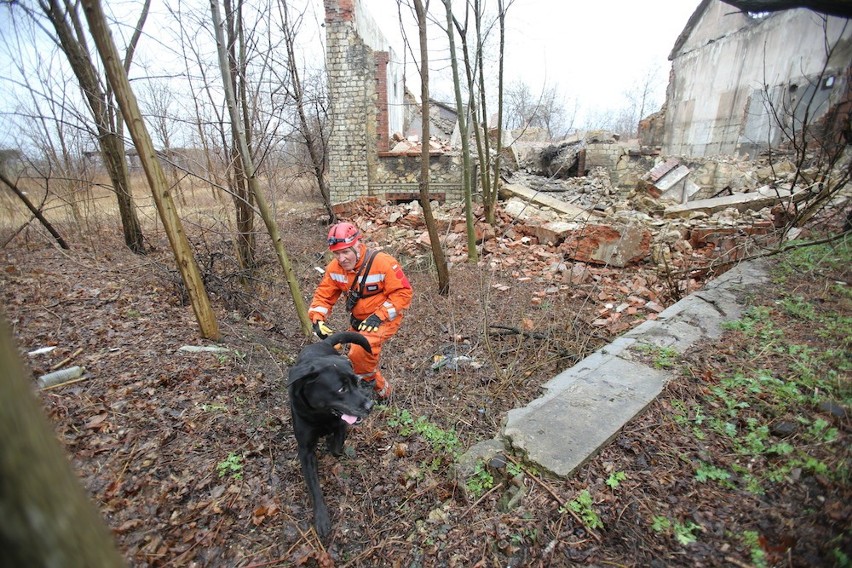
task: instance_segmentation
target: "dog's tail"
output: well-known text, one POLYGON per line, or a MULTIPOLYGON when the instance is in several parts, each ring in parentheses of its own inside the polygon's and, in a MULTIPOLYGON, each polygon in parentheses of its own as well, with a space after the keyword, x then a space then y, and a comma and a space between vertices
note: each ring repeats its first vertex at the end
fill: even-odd
POLYGON ((335 333, 323 340, 323 342, 333 346, 344 343, 353 343, 358 345, 368 352, 372 353, 371 347, 367 339, 360 333, 349 331, 335 333))

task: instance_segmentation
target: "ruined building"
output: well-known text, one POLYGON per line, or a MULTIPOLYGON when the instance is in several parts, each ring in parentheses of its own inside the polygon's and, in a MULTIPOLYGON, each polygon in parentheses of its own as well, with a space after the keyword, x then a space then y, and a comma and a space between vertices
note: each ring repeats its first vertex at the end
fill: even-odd
POLYGON ((672 70, 664 110, 642 123, 640 136, 644 145, 660 147, 662 154, 698 157, 725 154, 755 157, 770 147, 777 148, 782 141, 777 123, 770 116, 774 109, 781 120, 800 124, 805 117, 812 126, 823 120, 831 120, 848 130, 852 52, 852 23, 846 18, 825 15, 802 8, 755 14, 744 13, 719 0, 703 0, 692 15, 671 51, 672 70), (834 49, 828 58, 826 45, 834 49))
MULTIPOLYGON (((411 201, 419 196, 418 179, 420 159, 420 151, 392 152, 391 136, 404 132, 404 124, 406 100, 402 65, 373 19, 357 0, 325 0, 326 60, 330 92, 332 127, 329 145, 329 178, 332 202, 341 202, 364 196, 374 196, 387 201, 411 201)), ((437 150, 430 153, 431 188, 430 193, 434 199, 461 200, 461 164, 458 155, 437 150)))

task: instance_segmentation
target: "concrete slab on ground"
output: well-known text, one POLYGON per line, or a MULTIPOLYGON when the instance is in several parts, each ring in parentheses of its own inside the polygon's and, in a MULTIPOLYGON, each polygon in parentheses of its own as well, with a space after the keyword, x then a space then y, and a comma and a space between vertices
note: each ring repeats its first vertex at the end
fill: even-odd
MULTIPOLYGON (((704 288, 664 310, 656 320, 646 322, 556 376, 543 386, 544 394, 526 406, 509 412, 500 436, 495 438, 506 446, 525 455, 528 460, 559 476, 568 476, 590 458, 657 397, 671 376, 668 372, 643 363, 639 357, 643 346, 672 349, 680 353, 703 341, 716 339, 722 335, 724 322, 738 319, 748 304, 748 292, 768 278, 768 262, 753 261, 741 264, 709 283, 704 288)), ((483 447, 495 448, 494 440, 483 443, 483 447)), ((480 452, 475 446, 470 452, 480 452)))

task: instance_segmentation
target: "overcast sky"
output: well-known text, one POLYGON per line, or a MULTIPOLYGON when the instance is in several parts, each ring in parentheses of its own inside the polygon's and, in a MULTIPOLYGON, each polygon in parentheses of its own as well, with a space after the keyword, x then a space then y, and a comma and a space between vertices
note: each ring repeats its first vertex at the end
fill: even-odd
MULTIPOLYGON (((652 69, 657 69, 661 88, 657 93, 662 101, 670 67, 668 56, 677 38, 698 5, 700 0, 516 0, 507 11, 506 81, 521 80, 535 90, 540 90, 542 86, 553 86, 563 93, 567 103, 575 98, 584 114, 591 116, 623 105, 625 91, 641 81, 652 69)), ((385 33, 392 42, 399 42, 399 27, 395 0, 362 0, 385 33)), ((442 6, 440 0, 431 0, 432 10, 437 12, 442 6)), ((484 0, 485 6, 496 7, 496 0, 484 0)))
MULTIPOLYGON (((565 108, 574 106, 575 100, 579 111, 573 126, 583 128, 597 117, 626 107, 625 94, 653 70, 657 70, 657 104, 662 103, 670 67, 667 56, 700 0, 514 0, 507 13, 506 84, 522 80, 536 96, 544 88, 554 87, 561 94, 565 108)), ((167 11, 163 0, 154 1, 131 75, 170 76, 169 61, 176 59, 179 33, 174 17, 167 11)), ((20 81, 15 70, 17 64, 34 69, 38 59, 51 53, 50 43, 41 39, 42 45, 33 45, 25 35, 19 43, 4 40, 0 54, 0 136, 0 146, 13 143, 12 134, 19 132, 4 121, 2 111, 15 109, 20 92, 20 81)), ((400 56, 406 55, 399 29, 396 0, 362 0, 400 56)), ((434 29, 430 34, 430 56, 433 68, 443 69, 446 79, 441 84, 440 73, 433 74, 432 95, 452 103, 445 35, 434 29)), ((321 66, 322 23, 324 16, 322 0, 294 0, 309 5, 300 37, 310 45, 315 54, 307 60, 321 66)), ((210 44, 209 31, 192 18, 208 19, 209 5, 200 0, 173 0, 167 3, 183 8, 196 7, 194 17, 187 9, 184 22, 198 46, 210 44)), ((140 0, 105 3, 112 18, 126 11, 125 24, 121 25, 111 18, 111 29, 122 49, 140 10, 140 0)), ((10 33, 9 11, 4 7, 0 12, 0 33, 8 40, 14 36, 10 33)), ((63 85, 71 84, 72 77, 44 67, 45 61, 37 63, 63 85)), ((441 0, 430 0, 432 13, 443 21, 445 17, 441 0)), ((497 0, 481 0, 488 10, 495 10, 497 0)), ((408 31, 416 46, 416 26, 408 31)), ((140 91, 137 96, 145 96, 141 83, 133 83, 140 91)), ((179 72, 183 72, 183 63, 171 63, 179 72)), ((409 62, 408 78, 417 76, 409 62)), ((419 85, 408 84, 414 93, 419 94, 419 85)), ((453 0, 454 7, 464 6, 462 0, 453 0)), ((215 56, 209 46, 209 59, 215 62, 215 56)), ((409 9, 404 16, 414 22, 409 9)), ((186 104, 190 102, 184 97, 179 102, 186 104)))

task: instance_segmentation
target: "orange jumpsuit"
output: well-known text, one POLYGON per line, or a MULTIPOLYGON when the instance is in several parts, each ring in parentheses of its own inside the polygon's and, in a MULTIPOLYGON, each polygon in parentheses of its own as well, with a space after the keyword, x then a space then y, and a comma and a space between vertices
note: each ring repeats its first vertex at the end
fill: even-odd
POLYGON ((354 370, 363 380, 374 381, 374 389, 384 398, 390 393, 390 387, 381 374, 378 367, 382 344, 397 332, 407 309, 411 303, 413 292, 410 284, 397 260, 387 253, 376 252, 367 274, 359 274, 367 259, 367 247, 362 243, 358 243, 358 261, 352 271, 345 271, 335 259, 329 263, 313 297, 309 310, 309 316, 312 322, 328 320, 333 306, 340 297, 352 291, 361 291, 363 281, 363 292, 351 311, 351 329, 356 331, 359 323, 375 313, 382 322, 376 332, 361 332, 368 340, 372 349, 372 354, 356 345, 351 345, 349 355, 354 370))

